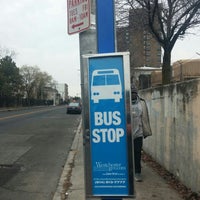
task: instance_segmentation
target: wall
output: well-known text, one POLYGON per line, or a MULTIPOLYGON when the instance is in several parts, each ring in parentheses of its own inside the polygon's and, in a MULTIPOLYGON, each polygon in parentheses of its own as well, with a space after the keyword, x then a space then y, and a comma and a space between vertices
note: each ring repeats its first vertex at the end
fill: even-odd
POLYGON ((153 135, 144 140, 144 150, 148 153, 159 163, 172 173, 185 185, 190 188, 195 192, 200 192, 200 79, 195 79, 193 80, 174 84, 140 91, 140 95, 147 100, 148 108, 149 106, 150 119, 153 135))

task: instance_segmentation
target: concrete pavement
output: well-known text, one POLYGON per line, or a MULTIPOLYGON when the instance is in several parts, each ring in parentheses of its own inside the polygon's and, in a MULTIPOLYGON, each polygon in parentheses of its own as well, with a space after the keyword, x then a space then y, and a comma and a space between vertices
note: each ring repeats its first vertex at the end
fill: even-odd
MULTIPOLYGON (((65 166, 56 192, 54 196, 53 200, 85 200, 84 185, 84 174, 83 151, 83 141, 82 136, 81 125, 79 125, 74 141, 65 166)), ((135 200, 180 200, 182 199, 177 192, 166 183, 166 181, 155 172, 149 166, 142 162, 142 170, 143 182, 136 182, 135 185, 136 196, 135 200)))

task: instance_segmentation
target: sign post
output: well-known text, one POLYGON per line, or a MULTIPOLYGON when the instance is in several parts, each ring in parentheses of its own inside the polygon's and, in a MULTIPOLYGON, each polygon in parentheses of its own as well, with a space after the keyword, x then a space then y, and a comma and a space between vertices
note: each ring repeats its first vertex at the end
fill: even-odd
POLYGON ((68 27, 68 34, 73 34, 87 30, 90 26, 90 0, 79 1, 75 0, 67 0, 67 9, 68 27))
MULTIPOLYGON (((92 200, 96 199, 107 200, 121 200, 125 198, 134 198, 134 181, 133 152, 131 124, 131 108, 130 85, 130 63, 129 52, 116 53, 115 34, 114 0, 94 0, 96 4, 96 16, 97 54, 88 54, 82 55, 81 85, 82 91, 82 97, 84 101, 83 112, 83 135, 85 174, 85 188, 86 200, 92 200)), ((85 2, 75 0, 72 2, 85 2)))

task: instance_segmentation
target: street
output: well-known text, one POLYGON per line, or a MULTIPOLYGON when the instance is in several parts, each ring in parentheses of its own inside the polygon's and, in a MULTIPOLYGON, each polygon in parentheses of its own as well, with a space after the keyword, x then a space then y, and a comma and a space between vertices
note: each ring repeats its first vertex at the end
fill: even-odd
POLYGON ((81 118, 81 115, 66 114, 66 106, 59 106, 57 107, 47 107, 5 112, 0 112, 0 200, 51 200, 55 191, 69 152, 72 143, 81 118))

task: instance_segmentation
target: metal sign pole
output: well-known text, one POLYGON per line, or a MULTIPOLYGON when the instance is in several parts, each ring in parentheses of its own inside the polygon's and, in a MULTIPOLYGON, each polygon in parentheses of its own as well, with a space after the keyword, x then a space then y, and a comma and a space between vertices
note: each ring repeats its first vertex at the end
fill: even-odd
MULTIPOLYGON (((97 49, 98 53, 109 53, 114 52, 116 51, 115 46, 115 26, 114 7, 114 0, 107 0, 106 2, 101 0, 96 0, 96 18, 97 38, 97 49)), ((117 200, 122 200, 121 198, 117 198, 117 200)), ((113 199, 106 199, 109 200, 115 200, 113 199)), ((101 199, 104 200, 104 198, 101 199)))
POLYGON ((95 1, 96 26, 91 27, 89 31, 80 34, 80 46, 82 58, 81 61, 81 83, 83 103, 83 133, 85 181, 85 192, 87 200, 99 199, 104 200, 121 200, 124 198, 129 198, 134 197, 133 166, 132 136, 131 131, 131 123, 130 74, 130 56, 129 52, 116 53, 115 34, 114 0, 92 0, 92 6, 95 1), (94 41, 96 35, 96 43, 94 41))

